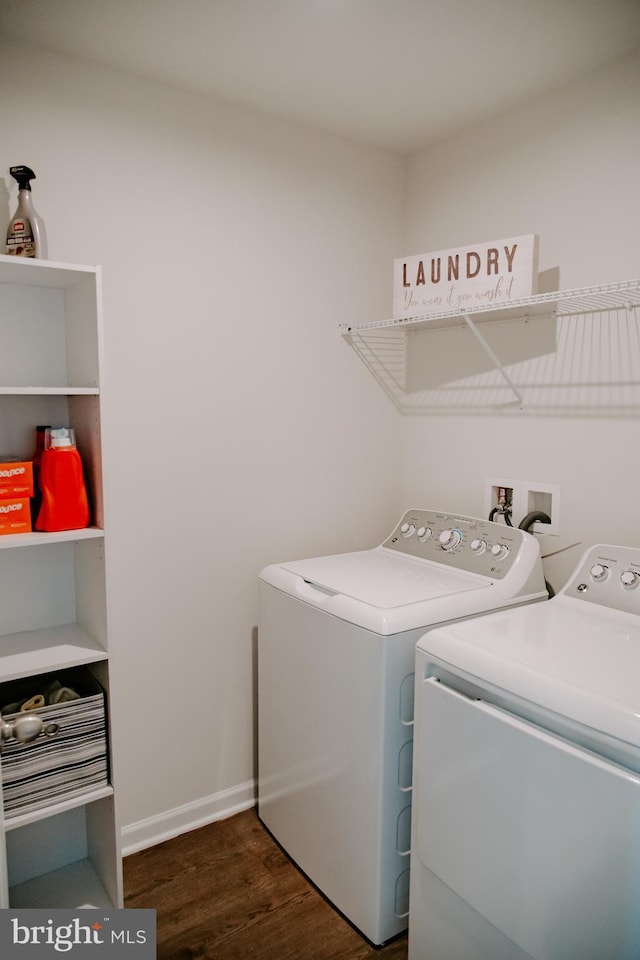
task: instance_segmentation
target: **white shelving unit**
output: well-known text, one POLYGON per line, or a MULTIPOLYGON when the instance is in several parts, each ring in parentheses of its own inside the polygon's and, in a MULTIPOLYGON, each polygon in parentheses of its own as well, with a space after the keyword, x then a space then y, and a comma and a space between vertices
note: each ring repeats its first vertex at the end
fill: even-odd
MULTIPOLYGON (((110 698, 102 477, 100 398, 102 353, 101 268, 0 256, 0 455, 15 455, 28 461, 34 453, 36 424, 72 425, 82 457, 94 525, 85 530, 0 536, 0 683, 82 665, 92 672, 110 698)), ((0 804, 0 908, 39 907, 47 908, 122 907, 123 901, 120 840, 112 781, 106 786, 28 814, 6 817, 0 804)))
POLYGON ((463 312, 456 310, 443 311, 429 315, 354 324, 340 324, 338 328, 341 335, 349 342, 401 412, 413 412, 418 408, 406 396, 407 346, 411 335, 440 331, 463 326, 470 330, 502 378, 510 393, 510 399, 524 409, 526 402, 521 389, 514 381, 483 333, 482 328, 485 324, 496 324, 512 321, 528 323, 550 318, 563 320, 621 311, 635 311, 640 305, 640 279, 542 294, 519 300, 510 301, 501 306, 483 304, 463 312))

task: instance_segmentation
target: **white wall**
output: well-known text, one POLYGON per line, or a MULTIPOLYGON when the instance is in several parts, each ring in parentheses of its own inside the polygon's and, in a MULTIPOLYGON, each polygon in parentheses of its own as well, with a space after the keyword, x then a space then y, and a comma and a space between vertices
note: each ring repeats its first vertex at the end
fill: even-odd
MULTIPOLYGON (((61 57, 32 53, 9 44, 0 46, 0 110, 3 120, 2 169, 23 162, 35 168, 34 201, 48 228, 50 259, 103 265, 107 380, 105 392, 108 553, 111 575, 111 624, 117 677, 113 709, 121 816, 131 845, 248 798, 254 770, 253 666, 258 572, 268 562, 369 546, 385 537, 401 510, 398 418, 361 363, 337 333, 337 322, 383 318, 389 313, 391 262, 400 237, 405 164, 396 157, 61 57)), ((17 196, 7 172, 0 196, 0 228, 4 229, 17 196)))
MULTIPOLYGON (((557 280, 552 289, 567 289, 639 277, 640 182, 637 159, 640 154, 640 55, 564 89, 438 145, 411 159, 408 172, 406 248, 396 253, 401 256, 533 233, 540 235, 539 266, 544 284, 557 280)), ((470 407, 464 414, 404 417, 404 502, 430 504, 474 515, 483 513, 484 478, 495 476, 560 484, 561 535, 541 538, 544 553, 577 541, 640 544, 640 516, 636 505, 640 464, 640 406, 636 387, 627 386, 613 399, 614 387, 606 381, 624 378, 640 382, 640 316, 602 318, 600 328, 584 317, 576 320, 551 352, 531 364, 507 367, 516 382, 538 377, 533 410, 487 411, 480 379, 471 379, 470 407), (566 372, 584 387, 571 389, 568 408, 554 401, 566 372)), ((546 573, 555 588, 562 586, 579 556, 578 548, 546 561, 546 573)), ((449 368, 448 380, 455 381, 461 334, 438 336, 440 362, 449 368)), ((449 395, 442 386, 431 393, 432 404, 449 395)), ((495 351, 500 355, 500 333, 493 331, 495 351)))

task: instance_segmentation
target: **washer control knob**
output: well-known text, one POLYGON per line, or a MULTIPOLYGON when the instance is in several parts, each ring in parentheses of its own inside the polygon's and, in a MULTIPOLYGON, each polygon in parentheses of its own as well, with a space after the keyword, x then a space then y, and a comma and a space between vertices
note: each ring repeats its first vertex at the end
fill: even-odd
POLYGON ((491 548, 491 553, 493 557, 499 560, 505 559, 509 552, 509 549, 507 545, 502 543, 496 543, 491 548))
POLYGON ((599 563, 595 563, 590 569, 590 573, 593 580, 598 581, 602 581, 606 580, 609 572, 609 568, 605 565, 599 563))
POLYGON ((475 538, 471 543, 471 551, 476 555, 482 555, 486 551, 487 547, 487 543, 485 540, 475 538))
POLYGON ((417 539, 423 542, 431 538, 432 534, 432 528, 423 526, 417 529, 417 539))
POLYGON ((448 551, 454 550, 462 541, 462 534, 460 530, 454 528, 452 529, 445 530, 440 534, 439 539, 440 544, 443 550, 448 551))
POLYGON ((638 575, 634 571, 628 570, 624 570, 620 576, 620 580, 624 588, 630 589, 634 588, 638 585, 639 579, 638 575))
POLYGON ((401 525, 400 531, 403 537, 407 538, 412 536, 416 529, 414 524, 405 522, 401 525))

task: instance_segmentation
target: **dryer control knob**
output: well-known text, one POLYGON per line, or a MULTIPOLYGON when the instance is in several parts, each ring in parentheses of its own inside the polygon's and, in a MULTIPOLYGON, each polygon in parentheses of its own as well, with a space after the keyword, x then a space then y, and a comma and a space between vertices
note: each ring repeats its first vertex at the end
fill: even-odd
POLYGON ((407 538, 412 536, 416 529, 414 524, 405 522, 400 529, 402 536, 407 538))
POLYGON ((417 539, 423 542, 431 538, 432 534, 432 528, 423 526, 417 529, 417 539))
POLYGON ((471 543, 471 551, 476 555, 482 555, 486 551, 487 547, 487 542, 482 539, 474 539, 471 543))
POLYGON ((443 550, 450 551, 459 545, 462 540, 462 534, 460 530, 454 528, 452 529, 445 530, 440 534, 439 539, 440 544, 443 550))
POLYGON ((507 545, 500 543, 496 543, 491 548, 491 553, 494 558, 501 560, 505 558, 509 554, 509 549, 507 545))
POLYGON ((602 581, 606 580, 609 572, 609 568, 605 565, 598 563, 592 566, 590 570, 591 577, 596 581, 602 581))
POLYGON ((620 576, 620 580, 623 586, 628 589, 634 588, 638 585, 639 579, 638 574, 630 570, 624 570, 620 576))

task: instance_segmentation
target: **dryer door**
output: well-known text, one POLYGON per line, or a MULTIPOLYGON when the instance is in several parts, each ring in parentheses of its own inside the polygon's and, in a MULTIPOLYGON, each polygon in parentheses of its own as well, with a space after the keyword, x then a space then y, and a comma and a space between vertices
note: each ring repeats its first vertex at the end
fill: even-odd
MULTIPOLYGON (((506 937, 500 957, 530 956, 536 960, 637 960, 640 952, 640 777, 483 701, 468 699, 431 677, 419 683, 416 698, 416 781, 414 850, 421 871, 426 868, 475 911, 478 923, 468 936, 477 940, 470 955, 485 956, 480 943, 486 925, 482 917, 506 937)), ((428 941, 421 947, 430 956, 428 941)))

